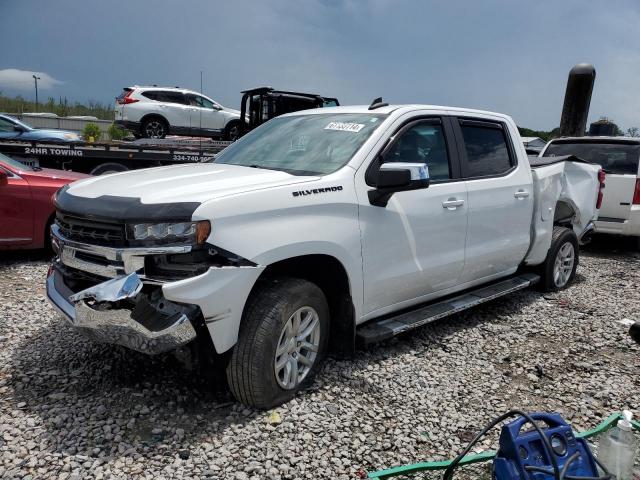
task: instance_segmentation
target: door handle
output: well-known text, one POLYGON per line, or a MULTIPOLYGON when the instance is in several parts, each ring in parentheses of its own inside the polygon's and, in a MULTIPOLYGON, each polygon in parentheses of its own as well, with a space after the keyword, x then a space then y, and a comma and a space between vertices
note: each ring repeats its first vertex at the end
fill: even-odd
POLYGON ((529 196, 529 192, 524 190, 519 190, 514 193, 514 197, 518 199, 523 199, 529 196))
POLYGON ((449 210, 455 210, 459 207, 463 205, 464 205, 464 200, 452 198, 451 198, 441 203, 444 209, 445 208, 449 210))

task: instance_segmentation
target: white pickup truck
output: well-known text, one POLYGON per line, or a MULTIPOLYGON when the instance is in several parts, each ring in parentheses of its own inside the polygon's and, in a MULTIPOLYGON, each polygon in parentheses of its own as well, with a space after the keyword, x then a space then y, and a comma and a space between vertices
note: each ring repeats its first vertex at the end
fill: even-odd
POLYGON ((378 341, 536 283, 546 290, 564 289, 573 279, 578 262, 579 239, 593 228, 602 181, 599 167, 568 157, 536 160, 542 164, 531 166, 513 120, 505 115, 473 110, 418 105, 394 106, 379 103, 366 107, 336 107, 299 112, 275 118, 228 147, 213 163, 173 166, 119 173, 80 181, 60 190, 56 196, 57 218, 52 228, 52 243, 57 254, 47 278, 48 297, 76 329, 99 341, 122 345, 146 353, 160 353, 202 341, 224 360, 230 389, 239 401, 264 409, 282 403, 310 382, 326 351, 353 351, 355 344, 378 341))

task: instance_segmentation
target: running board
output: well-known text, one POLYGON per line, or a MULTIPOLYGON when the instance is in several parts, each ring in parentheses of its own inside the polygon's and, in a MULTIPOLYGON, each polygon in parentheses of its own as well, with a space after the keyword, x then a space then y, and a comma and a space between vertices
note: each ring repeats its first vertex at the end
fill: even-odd
POLYGON ((489 301, 515 291, 523 289, 536 284, 540 280, 540 276, 532 273, 525 273, 468 291, 462 294, 442 300, 390 317, 386 317, 368 322, 356 330, 356 337, 359 345, 366 345, 388 339, 403 332, 419 327, 439 319, 459 312, 489 301))

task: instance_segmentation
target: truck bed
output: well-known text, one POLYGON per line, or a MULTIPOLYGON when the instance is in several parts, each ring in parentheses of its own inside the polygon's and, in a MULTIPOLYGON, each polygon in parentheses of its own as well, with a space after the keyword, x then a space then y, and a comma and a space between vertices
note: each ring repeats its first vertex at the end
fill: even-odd
POLYGON ((534 196, 535 200, 531 234, 532 238, 530 249, 525 259, 525 263, 529 265, 536 265, 543 261, 550 246, 554 223, 562 222, 572 227, 579 239, 588 228, 590 223, 596 220, 598 212, 596 206, 599 188, 598 173, 601 167, 574 156, 563 156, 561 157, 529 157, 533 180, 534 196))

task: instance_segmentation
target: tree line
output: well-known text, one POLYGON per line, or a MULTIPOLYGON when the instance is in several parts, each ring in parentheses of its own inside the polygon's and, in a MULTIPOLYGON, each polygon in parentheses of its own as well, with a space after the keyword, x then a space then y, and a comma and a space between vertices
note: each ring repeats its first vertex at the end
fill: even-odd
POLYGON ((114 113, 113 106, 105 104, 99 101, 90 100, 85 104, 76 101, 71 103, 66 97, 59 97, 57 101, 54 97, 50 97, 44 102, 39 102, 37 106, 35 102, 24 98, 22 96, 8 97, 0 93, 0 112, 11 114, 17 114, 39 112, 55 113, 59 116, 93 116, 99 119, 110 120, 114 120, 114 113))
MULTIPOLYGON (((615 136, 640 137, 640 128, 636 127, 630 127, 625 130, 623 130, 610 118, 606 116, 601 116, 598 121, 593 123, 606 124, 610 124, 615 136)), ((545 141, 547 141, 560 136, 560 127, 557 127, 549 131, 534 130, 523 127, 518 127, 521 136, 526 137, 538 137, 545 141)))

